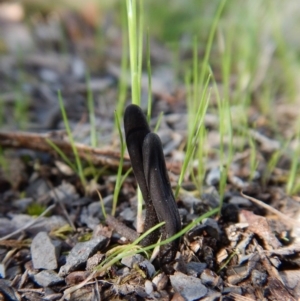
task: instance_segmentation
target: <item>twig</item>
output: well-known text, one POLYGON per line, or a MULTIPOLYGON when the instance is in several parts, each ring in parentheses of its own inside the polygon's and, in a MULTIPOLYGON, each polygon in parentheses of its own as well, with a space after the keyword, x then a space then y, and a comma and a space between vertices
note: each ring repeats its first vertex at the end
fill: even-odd
MULTIPOLYGON (((49 133, 45 134, 22 132, 6 132, 0 131, 0 146, 8 148, 22 148, 29 149, 37 151, 47 152, 56 157, 58 156, 57 152, 51 146, 48 142, 48 139, 59 148, 65 155, 69 157, 73 157, 73 151, 70 142, 64 140, 60 137, 55 136, 55 133, 49 133)), ((75 143, 75 146, 81 159, 96 166, 108 166, 112 169, 117 169, 119 165, 120 157, 120 153, 112 150, 108 150, 98 149, 84 145, 85 144, 75 143)), ((130 168, 130 162, 128 157, 124 157, 124 169, 127 170, 130 168)))
POLYGON ((138 236, 137 232, 133 230, 128 227, 123 223, 119 221, 115 218, 113 216, 107 215, 106 220, 107 225, 115 229, 116 232, 122 236, 123 236, 131 242, 135 241, 138 237, 138 236))
MULTIPOLYGON (((55 157, 58 157, 58 154, 48 142, 49 140, 59 148, 68 158, 73 157, 73 152, 71 144, 67 141, 58 136, 55 132, 43 134, 38 133, 18 132, 10 132, 0 131, 0 146, 6 148, 27 149, 49 153, 55 157)), ((110 149, 98 149, 79 143, 75 143, 80 159, 96 167, 104 166, 108 167, 112 170, 118 170, 120 159, 120 152, 114 151, 110 149)), ((181 169, 181 163, 177 162, 166 162, 167 168, 175 174, 179 174, 181 169)), ((127 171, 131 166, 131 164, 128 155, 124 155, 123 167, 123 171, 127 171)))
POLYGON ((290 226, 292 226, 291 225, 300 227, 300 222, 289 217, 282 213, 276 209, 261 201, 257 199, 244 194, 241 190, 241 195, 247 199, 251 201, 269 211, 276 215, 286 224, 290 226))

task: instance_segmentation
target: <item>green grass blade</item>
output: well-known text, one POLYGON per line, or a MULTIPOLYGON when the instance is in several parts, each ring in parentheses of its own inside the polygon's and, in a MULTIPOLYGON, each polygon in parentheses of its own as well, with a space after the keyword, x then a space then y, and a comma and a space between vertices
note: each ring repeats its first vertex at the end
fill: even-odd
POLYGON ((83 170, 81 162, 73 137, 69 124, 63 101, 60 90, 59 92, 58 90, 58 97, 60 108, 62 115, 64 123, 67 133, 72 149, 75 159, 78 175, 79 175, 81 182, 83 185, 84 187, 86 184, 86 180, 83 173, 83 170))
POLYGON ((113 216, 115 215, 117 204, 119 194, 122 184, 122 176, 123 164, 125 148, 125 145, 122 133, 119 119, 116 110, 115 112, 115 117, 119 134, 120 142, 120 154, 121 154, 120 158, 120 162, 118 168, 117 176, 114 193, 113 198, 113 204, 111 214, 113 216))

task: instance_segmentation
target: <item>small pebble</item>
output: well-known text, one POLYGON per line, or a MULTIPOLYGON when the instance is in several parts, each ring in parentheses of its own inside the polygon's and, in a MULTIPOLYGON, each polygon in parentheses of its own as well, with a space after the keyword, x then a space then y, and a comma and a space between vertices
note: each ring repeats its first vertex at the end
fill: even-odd
POLYGON ((151 281, 150 280, 146 280, 145 283, 145 291, 149 296, 153 291, 153 285, 151 281))
POLYGON ((152 278, 152 277, 155 273, 155 269, 151 262, 149 260, 145 260, 140 263, 139 262, 139 267, 143 270, 145 271, 146 269, 147 275, 148 277, 152 278))
POLYGON ((201 280, 203 284, 204 284, 211 287, 219 287, 222 283, 222 282, 221 278, 212 271, 208 269, 205 269, 202 273, 200 277, 201 280))
POLYGON ((36 235, 32 241, 30 251, 31 249, 31 254, 33 265, 35 269, 40 269, 53 270, 58 268, 57 260, 60 252, 61 243, 58 241, 51 240, 46 232, 41 232, 36 235))
POLYGON ((159 273, 161 274, 157 274, 152 280, 152 284, 153 283, 157 291, 161 291, 164 290, 168 282, 168 278, 165 273, 159 273))
POLYGON ((130 268, 133 268, 134 264, 138 264, 145 260, 145 259, 142 255, 138 254, 136 254, 132 256, 129 256, 122 258, 121 263, 126 266, 130 268))
POLYGON ((267 274, 264 272, 259 271, 255 269, 251 272, 251 281, 254 286, 262 287, 265 283, 267 279, 267 274))
POLYGON ((188 275, 196 277, 200 277, 199 276, 207 266, 207 264, 206 263, 196 262, 190 262, 186 264, 186 268, 188 273, 188 275))
POLYGON ((185 274, 179 272, 175 272, 175 274, 170 276, 171 286, 172 284, 173 289, 177 292, 187 300, 195 300, 199 299, 203 297, 207 294, 208 290, 207 289, 202 283, 200 279, 195 277, 185 275, 185 274))
POLYGON ((212 168, 208 173, 206 177, 205 181, 208 186, 213 186, 218 184, 220 180, 221 174, 220 169, 218 168, 212 168))
POLYGON ((87 262, 88 258, 105 246, 107 242, 107 238, 103 236, 99 236, 97 237, 85 242, 82 242, 78 243, 73 247, 66 260, 66 264, 60 268, 59 274, 60 276, 64 276, 70 272, 75 270, 79 268, 80 266, 84 266, 87 262))
POLYGON ((64 278, 60 277, 57 273, 51 270, 44 270, 33 276, 33 280, 40 286, 45 287, 56 285, 64 281, 64 278))

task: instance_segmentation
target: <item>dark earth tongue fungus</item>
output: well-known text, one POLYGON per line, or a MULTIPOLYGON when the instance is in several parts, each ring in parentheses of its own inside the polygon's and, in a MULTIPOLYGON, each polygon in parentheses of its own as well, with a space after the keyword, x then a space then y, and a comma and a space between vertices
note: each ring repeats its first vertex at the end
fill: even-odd
MULTIPOLYGON (((159 222, 165 221, 165 225, 162 228, 162 240, 172 236, 181 230, 181 222, 177 206, 170 184, 165 162, 160 138, 155 134, 151 132, 145 117, 141 109, 135 105, 130 105, 125 109, 124 123, 127 146, 132 166, 135 176, 140 188, 145 202, 146 208, 145 231, 151 228, 159 222)), ((179 247, 179 238, 167 244, 162 246, 161 245, 159 259, 162 267, 174 260, 177 251, 179 247)), ((158 230, 153 232, 146 238, 141 243, 146 246, 157 242, 160 234, 158 230)))

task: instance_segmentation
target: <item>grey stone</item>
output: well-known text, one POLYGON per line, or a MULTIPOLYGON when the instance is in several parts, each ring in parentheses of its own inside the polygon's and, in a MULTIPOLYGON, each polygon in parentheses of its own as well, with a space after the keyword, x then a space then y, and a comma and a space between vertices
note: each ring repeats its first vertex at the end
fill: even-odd
POLYGON ((267 278, 267 273, 265 272, 260 271, 256 269, 253 269, 251 273, 251 281, 254 286, 262 287, 266 282, 267 278))
POLYGON ((12 282, 5 279, 0 279, 0 291, 5 298, 4 300, 16 301, 20 301, 21 299, 21 298, 14 288, 12 287, 11 283, 12 282))
POLYGON ((212 186, 218 184, 220 180, 221 174, 220 170, 217 166, 217 168, 212 168, 208 173, 206 177, 206 183, 208 186, 212 186))
POLYGON ((165 289, 167 285, 169 280, 167 275, 164 273, 159 273, 153 278, 152 282, 157 291, 161 291, 165 289))
POLYGON ((220 197, 217 189, 214 186, 210 186, 212 187, 207 188, 201 196, 201 199, 203 203, 208 205, 213 208, 218 207, 220 204, 220 197))
POLYGON ((79 199, 79 196, 77 192, 75 187, 71 184, 67 182, 63 182, 61 185, 53 189, 49 192, 49 196, 50 196, 56 201, 61 201, 65 204, 72 206, 72 202, 75 200, 79 199))
POLYGON ((196 198, 193 196, 187 194, 183 194, 179 196, 181 197, 180 198, 183 203, 185 207, 186 208, 191 212, 189 213, 193 213, 193 209, 196 203, 197 204, 201 203, 201 200, 197 198, 196 198))
POLYGON ((153 285, 151 281, 150 280, 146 280, 145 283, 145 291, 149 296, 153 291, 153 285))
POLYGON ((85 78, 86 66, 84 62, 81 58, 77 57, 73 57, 72 63, 70 67, 71 67, 71 69, 72 73, 75 78, 80 80, 85 78))
POLYGON ((147 274, 151 279, 152 277, 155 273, 155 269, 151 262, 149 260, 145 260, 140 263, 139 264, 140 268, 142 268, 142 269, 147 271, 147 274))
POLYGON ((196 227, 189 232, 188 237, 190 238, 194 238, 192 237, 203 235, 204 232, 208 233, 209 236, 214 238, 219 239, 219 238, 221 231, 216 221, 212 219, 208 218, 202 223, 202 224, 196 227))
POLYGON ((239 196, 232 196, 234 197, 230 198, 229 203, 232 204, 239 206, 244 206, 248 207, 252 206, 252 202, 247 199, 243 197, 239 196))
POLYGON ((16 265, 12 266, 7 269, 6 270, 6 277, 4 278, 11 280, 16 279, 14 278, 18 275, 21 275, 22 274, 22 270, 20 265, 16 265))
POLYGON ((5 278, 6 276, 5 269, 5 265, 1 263, 0 264, 0 278, 5 278))
POLYGON ((221 298, 222 294, 219 292, 217 292, 213 290, 209 290, 207 296, 203 298, 201 298, 201 301, 217 301, 221 300, 221 298))
POLYGON ((178 208, 179 214, 181 218, 181 220, 186 220, 186 216, 187 217, 189 213, 188 213, 187 209, 183 208, 179 208, 179 210, 178 208))
POLYGON ((100 223, 100 219, 97 217, 95 217, 90 214, 89 213, 87 208, 83 208, 81 213, 80 216, 80 223, 83 224, 87 225, 90 229, 94 229, 94 227, 95 227, 100 223))
POLYGON ((92 271, 96 266, 100 264, 100 263, 104 257, 106 255, 97 253, 92 256, 93 257, 88 258, 86 268, 87 271, 92 271))
POLYGON ((99 201, 95 202, 93 202, 89 204, 87 208, 88 214, 92 216, 93 217, 99 218, 98 219, 98 220, 104 217, 104 214, 103 216, 101 205, 99 201))
POLYGON ((142 255, 138 254, 135 254, 135 255, 122 258, 121 263, 126 266, 130 268, 132 268, 134 264, 139 264, 145 260, 145 259, 142 255))
POLYGON ((17 228, 14 222, 6 218, 0 218, 0 237, 6 236, 7 235, 15 231, 17 228))
POLYGON ((190 262, 186 264, 186 268, 188 273, 188 275, 196 277, 198 277, 203 271, 207 266, 207 264, 206 263, 196 262, 190 262))
MULTIPOLYGON (((36 222, 33 225, 26 229, 26 232, 30 233, 31 235, 35 235, 43 231, 48 233, 55 229, 57 229, 67 225, 67 223, 63 217, 55 215, 55 216, 46 217, 42 217, 36 222)), ((35 219, 34 218, 28 215, 24 214, 15 214, 17 215, 12 215, 12 219, 11 221, 15 226, 16 229, 22 228, 24 226, 28 223, 33 221, 35 219)))
POLYGON ((295 296, 295 297, 300 298, 300 274, 298 270, 283 270, 285 271, 280 271, 279 274, 281 277, 285 285, 285 286, 294 292, 295 296))
POLYGON ((94 238, 86 242, 80 242, 75 245, 68 256, 67 255, 66 264, 60 268, 59 274, 60 276, 64 276, 70 272, 73 271, 86 264, 88 258, 94 254, 103 247, 104 247, 108 239, 107 238, 103 236, 99 236, 99 237, 94 238))
POLYGON ((175 272, 175 274, 170 276, 170 278, 171 284, 174 290, 179 293, 188 301, 197 300, 203 297, 207 294, 208 290, 202 283, 201 280, 192 276, 188 276, 184 274, 179 272, 175 272))
POLYGON ((46 287, 56 285, 64 281, 64 278, 60 277, 55 271, 51 270, 44 270, 34 275, 33 278, 34 282, 36 282, 39 286, 46 287))
POLYGON ((57 259, 59 255, 61 243, 60 242, 51 240, 47 233, 45 232, 39 232, 34 238, 31 244, 31 255, 34 269, 55 269, 58 267, 57 263, 57 259))
POLYGON ((224 287, 224 288, 222 292, 223 296, 224 295, 232 293, 239 295, 243 295, 243 291, 242 287, 234 286, 230 287, 224 287))
POLYGON ((216 220, 209 218, 208 218, 203 221, 203 226, 204 226, 206 231, 210 236, 215 238, 218 239, 221 233, 221 231, 218 224, 216 220))
POLYGON ((211 287, 216 287, 220 288, 220 287, 222 284, 222 279, 212 271, 209 269, 205 269, 202 273, 200 277, 201 280, 203 284, 204 284, 211 287))
POLYGON ((33 203, 33 198, 22 198, 24 199, 20 199, 13 202, 14 206, 18 208, 19 211, 20 209, 20 212, 26 212, 27 209, 30 204, 33 203))
POLYGON ((120 218, 121 216, 124 220, 134 222, 136 218, 136 213, 130 208, 129 207, 125 208, 120 214, 120 218))
POLYGON ((49 187, 46 181, 42 178, 37 178, 29 183, 29 185, 26 189, 26 196, 31 197, 36 199, 40 197, 44 196, 48 193, 49 189, 49 187))

